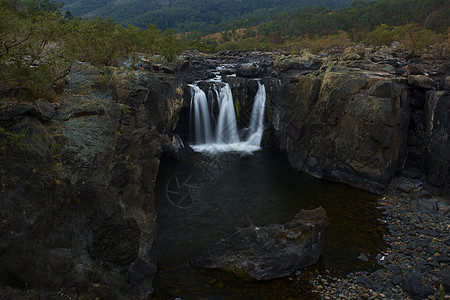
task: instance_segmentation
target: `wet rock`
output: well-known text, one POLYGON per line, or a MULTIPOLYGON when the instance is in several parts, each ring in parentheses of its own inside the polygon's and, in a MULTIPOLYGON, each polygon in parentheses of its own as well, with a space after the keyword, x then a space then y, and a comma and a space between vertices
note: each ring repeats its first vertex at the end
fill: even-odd
POLYGON ((268 67, 263 67, 257 64, 253 64, 251 65, 239 65, 236 69, 236 76, 238 77, 251 78, 261 78, 267 75, 270 69, 266 68, 268 67))
POLYGON ((6 127, 19 121, 26 116, 36 117, 38 119, 42 121, 49 121, 55 114, 57 108, 57 104, 51 103, 44 99, 38 99, 37 101, 31 102, 16 103, 0 102, 0 124, 6 127))
POLYGON ((401 184, 397 186, 397 189, 402 192, 407 193, 409 193, 412 189, 412 187, 410 185, 406 184, 401 184))
POLYGON ((408 84, 411 85, 416 86, 427 89, 431 89, 435 87, 435 83, 433 79, 425 75, 409 75, 408 78, 408 84))
POLYGON ((440 284, 442 284, 445 288, 446 290, 450 289, 450 268, 448 265, 442 269, 439 273, 440 284))
POLYGON ((365 287, 369 289, 371 289, 376 288, 377 284, 376 282, 375 282, 366 275, 361 275, 355 280, 355 284, 356 283, 365 287))
POLYGON ((362 253, 357 257, 357 258, 361 260, 362 261, 367 262, 369 261, 366 255, 362 253))
POLYGON ((433 201, 433 199, 421 199, 423 200, 418 200, 418 205, 421 210, 427 212, 431 212, 436 211, 437 207, 436 206, 436 200, 433 201))
POLYGON ((419 66, 414 64, 411 64, 407 66, 407 69, 408 75, 425 75, 425 71, 419 66))
POLYGON ((293 81, 282 83, 277 101, 270 108, 275 133, 281 148, 288 150, 288 156, 292 165, 317 177, 326 178, 348 183, 378 193, 385 192, 389 182, 406 157, 407 137, 406 133, 410 116, 410 108, 406 89, 394 81, 367 71, 350 71, 344 68, 334 71, 328 68, 325 72, 292 77, 293 81))
POLYGON ((450 263, 450 259, 447 253, 448 252, 446 252, 442 253, 437 259, 438 264, 439 263, 443 263, 445 264, 450 263))
POLYGON ((426 285, 425 285, 421 279, 421 275, 414 271, 413 272, 409 272, 406 274, 404 279, 401 284, 402 289, 411 297, 414 299, 420 299, 425 298, 429 295, 433 294, 433 289, 432 289, 426 285))
POLYGON ((195 152, 194 151, 189 145, 185 145, 181 139, 177 134, 165 134, 162 138, 162 147, 166 156, 172 158, 172 159, 181 160, 185 159, 195 152))
POLYGON ((238 228, 226 234, 199 257, 192 262, 195 267, 224 269, 239 274, 245 274, 258 280, 266 280, 288 276, 297 270, 310 265, 316 263, 323 250, 325 234, 329 224, 325 210, 321 207, 313 210, 301 210, 292 221, 283 225, 271 225, 264 227, 238 228))
POLYGON ((170 66, 164 66, 161 68, 164 73, 172 74, 175 73, 176 70, 174 70, 176 69, 170 66))
POLYGON ((376 256, 377 262, 377 264, 380 265, 384 265, 388 263, 392 260, 393 256, 394 255, 387 255, 379 254, 376 256))
POLYGON ((450 184, 450 161, 448 158, 448 153, 450 153, 450 143, 447 137, 450 133, 450 101, 448 101, 448 94, 443 91, 433 91, 426 94, 427 100, 427 104, 424 109, 424 114, 427 131, 425 142, 424 165, 424 169, 423 171, 426 175, 427 181, 435 186, 439 186, 442 187, 450 184))
POLYGON ((439 207, 439 211, 442 215, 446 215, 450 213, 450 206, 448 206, 444 205, 446 206, 441 206, 439 207))

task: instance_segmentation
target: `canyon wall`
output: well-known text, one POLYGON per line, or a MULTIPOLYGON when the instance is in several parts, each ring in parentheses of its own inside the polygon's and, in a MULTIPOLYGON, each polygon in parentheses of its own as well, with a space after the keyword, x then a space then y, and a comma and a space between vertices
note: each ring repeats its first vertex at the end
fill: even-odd
POLYGON ((153 291, 152 282, 156 270, 154 188, 159 165, 159 159, 162 154, 161 139, 177 121, 177 114, 183 103, 181 81, 172 76, 144 71, 134 71, 110 68, 103 70, 81 63, 75 66, 68 78, 65 90, 58 98, 56 103, 40 100, 31 103, 2 101, 0 107, 0 126, 11 132, 24 133, 17 143, 2 136, 2 151, 0 157, 1 174, 0 227, 0 281, 15 288, 39 290, 38 296, 47 297, 43 291, 59 290, 70 297, 86 295, 101 298, 145 297, 153 291))
POLYGON ((384 193, 394 175, 402 174, 415 178, 419 178, 447 194, 450 180, 448 154, 450 150, 448 136, 450 129, 449 121, 448 74, 448 62, 428 61, 408 62, 403 58, 375 52, 357 54, 355 50, 333 59, 325 59, 306 53, 296 56, 278 56, 273 63, 281 79, 281 86, 277 97, 270 105, 271 122, 276 138, 275 145, 287 151, 292 165, 315 176, 346 183, 380 194, 384 193))

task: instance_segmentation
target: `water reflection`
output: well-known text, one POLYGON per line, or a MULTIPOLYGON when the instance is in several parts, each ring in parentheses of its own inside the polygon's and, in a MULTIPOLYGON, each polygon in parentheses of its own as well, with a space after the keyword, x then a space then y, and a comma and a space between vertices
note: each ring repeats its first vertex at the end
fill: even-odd
POLYGON ((205 156, 200 154, 187 162, 167 160, 162 161, 156 189, 156 206, 158 217, 158 258, 159 272, 155 284, 155 297, 167 298, 178 297, 185 299, 212 298, 223 299, 229 297, 235 299, 240 295, 258 294, 261 299, 282 295, 299 299, 311 299, 306 272, 300 280, 283 279, 262 283, 256 283, 236 278, 228 274, 197 271, 189 267, 189 261, 197 256, 226 232, 238 226, 243 226, 252 221, 257 227, 276 223, 283 224, 291 220, 300 209, 309 209, 321 206, 326 209, 331 223, 327 234, 325 250, 322 259, 314 268, 327 269, 336 274, 340 272, 344 274, 361 270, 373 270, 375 262, 372 258, 383 248, 382 236, 384 229, 376 220, 379 216, 374 206, 377 196, 364 191, 341 184, 319 180, 303 173, 298 172, 290 166, 283 154, 274 150, 263 150, 250 155, 243 155, 226 153, 215 156, 205 156), (369 262, 365 263, 355 258, 362 252, 369 257, 369 262))

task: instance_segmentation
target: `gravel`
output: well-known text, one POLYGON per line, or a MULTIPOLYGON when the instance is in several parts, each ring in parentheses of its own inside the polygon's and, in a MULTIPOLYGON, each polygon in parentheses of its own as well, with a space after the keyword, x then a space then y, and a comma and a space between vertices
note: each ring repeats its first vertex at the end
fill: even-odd
MULTIPOLYGON (((326 274, 320 274, 311 281, 315 291, 324 299, 438 299, 443 296, 445 300, 450 298, 450 269, 449 265, 450 247, 450 226, 449 199, 434 196, 424 188, 422 183, 417 180, 410 180, 403 177, 395 177, 392 182, 387 193, 379 199, 376 208, 382 210, 383 218, 378 221, 386 224, 389 233, 383 237, 387 245, 386 250, 376 256, 379 269, 372 273, 364 272, 349 273, 346 278, 336 278, 326 274), (439 292, 441 285, 445 290, 445 296, 439 292)), ((359 259, 365 259, 362 253, 359 259)))

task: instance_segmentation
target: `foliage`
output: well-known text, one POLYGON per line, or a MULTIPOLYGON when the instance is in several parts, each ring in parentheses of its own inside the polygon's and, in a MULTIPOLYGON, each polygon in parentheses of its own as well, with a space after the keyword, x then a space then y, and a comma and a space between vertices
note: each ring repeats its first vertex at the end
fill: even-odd
MULTIPOLYGON (((222 43, 218 48, 235 50, 244 49, 267 49, 280 48, 296 52, 306 48, 313 52, 318 52, 332 48, 337 48, 341 49, 364 40, 366 42, 376 45, 388 45, 397 40, 413 53, 428 45, 444 43, 448 38, 443 35, 449 27, 448 14, 442 13, 449 10, 449 3, 441 0, 380 0, 378 1, 354 1, 350 7, 338 10, 325 7, 313 7, 288 13, 284 12, 267 20, 263 18, 245 19, 235 21, 230 25, 231 29, 237 26, 247 27, 241 37, 234 35, 229 36, 229 31, 222 32, 222 43), (260 26, 248 27, 255 24, 260 26), (267 38, 269 42, 263 43, 267 38)), ((443 45, 441 53, 444 53, 447 48, 443 45)))
POLYGON ((425 46, 435 44, 443 43, 447 37, 442 34, 438 34, 430 30, 424 29, 415 23, 411 23, 404 26, 389 26, 385 24, 380 25, 373 31, 367 34, 365 41, 374 45, 389 45, 396 40, 408 49, 415 51, 425 48, 425 46))
POLYGON ((102 16, 109 16, 122 24, 132 24, 139 27, 144 28, 151 22, 161 29, 173 28, 178 32, 185 32, 198 31, 211 33, 224 30, 231 21, 241 18, 248 21, 245 27, 250 25, 251 20, 265 18, 276 15, 283 11, 287 11, 297 8, 305 8, 309 6, 325 6, 335 8, 341 8, 351 4, 351 0, 230 0, 226 1, 208 0, 183 0, 171 1, 161 0, 149 1, 145 0, 125 1, 99 0, 95 1, 83 0, 64 0, 64 8, 71 11, 74 15, 83 17, 102 16))
MULTIPOLYGON (((41 98, 53 99, 57 87, 62 85, 74 61, 84 61, 100 67, 120 64, 124 59, 129 58, 133 65, 141 55, 155 55, 163 60, 176 63, 177 57, 185 49, 197 50, 211 53, 221 49, 236 50, 271 50, 279 48, 295 52, 305 49, 315 53, 332 48, 342 49, 361 40, 374 45, 388 45, 397 40, 413 53, 431 44, 440 44, 439 48, 444 57, 449 48, 449 38, 444 34, 449 26, 448 17, 449 3, 442 0, 400 0, 354 1, 350 7, 337 10, 326 7, 310 7, 306 9, 288 11, 287 7, 305 7, 313 4, 336 7, 350 3, 350 1, 323 0, 316 2, 309 0, 259 0, 219 2, 215 0, 206 0, 198 7, 190 5, 200 0, 182 0, 173 2, 149 1, 136 1, 135 5, 141 4, 144 15, 137 11, 128 1, 116 1, 113 5, 107 0, 92 1, 86 11, 94 10, 98 4, 124 8, 116 12, 119 20, 136 13, 136 26, 123 27, 110 18, 75 19, 69 11, 62 15, 60 2, 49 0, 0 0, 0 96, 34 99, 41 98), (204 39, 204 33, 219 28, 228 28, 204 39), (192 30, 183 38, 176 34, 176 30, 181 31, 192 30), (146 24, 148 16, 154 17, 156 25, 146 24), (162 31, 158 28, 166 28, 173 25, 177 28, 162 31)), ((98 84, 106 88, 108 84, 107 76, 98 79, 98 84)), ((68 7, 84 1, 68 1, 68 7)))
POLYGON ((267 51, 275 49, 275 44, 269 41, 270 40, 266 37, 252 37, 237 41, 231 41, 221 44, 218 48, 221 50, 234 50, 232 51, 241 50, 265 50, 267 51))
POLYGON ((149 54, 161 54, 166 60, 171 61, 186 48, 185 42, 174 34, 173 30, 167 30, 163 33, 151 24, 144 30, 131 26, 124 28, 110 19, 97 18, 92 20, 76 18, 63 17, 58 10, 59 6, 50 0, 26 0, 22 1, 6 0, 0 0, 0 96, 32 99, 45 98, 52 100, 55 94, 55 87, 64 83, 64 78, 69 72, 74 61, 84 61, 99 66, 115 65, 128 56, 136 56, 138 52, 149 54))
POLYGON ((290 36, 294 36, 308 35, 313 36, 317 34, 321 35, 334 34, 339 30, 343 30, 349 32, 369 32, 375 29, 376 25, 386 24, 397 26, 403 26, 409 23, 416 23, 427 29, 442 33, 446 31, 449 26, 448 12, 450 8, 449 2, 441 0, 380 0, 378 1, 354 1, 352 6, 344 9, 336 10, 314 7, 303 10, 298 10, 288 14, 282 14, 270 20, 261 24, 260 31, 264 34, 281 32, 290 36))
POLYGON ((216 43, 209 41, 201 41, 192 40, 188 41, 186 49, 193 50, 197 50, 203 53, 213 53, 217 51, 217 47, 216 43))
MULTIPOLYGON (((403 26, 409 23, 416 23, 425 28, 443 34, 449 26, 449 16, 450 2, 443 0, 289 0, 231 0, 227 1, 207 0, 181 0, 173 1, 161 0, 149 1, 145 0, 127 1, 98 0, 94 1, 82 0, 65 0, 65 9, 71 10, 74 15, 86 17, 99 16, 109 16, 121 24, 131 24, 144 29, 150 21, 160 29, 174 28, 175 32, 184 33, 188 32, 197 36, 226 30, 259 26, 260 33, 265 36, 273 35, 271 39, 282 36, 323 35, 337 34, 338 30, 343 30, 352 35, 362 32, 366 33, 371 31, 381 24, 387 24, 395 26, 403 26)), ((257 36, 245 36, 248 38, 257 36)))
POLYGON ((2 127, 0 127, 0 149, 5 148, 6 148, 10 150, 18 149, 23 151, 27 149, 27 145, 24 142, 26 138, 26 132, 28 132, 24 129, 19 133, 13 133, 6 130, 2 127))
POLYGON ((126 56, 126 48, 124 36, 126 30, 110 19, 104 20, 100 18, 92 20, 87 20, 75 19, 68 22, 68 37, 65 43, 69 50, 77 59, 91 63, 98 66, 108 65, 107 66, 117 63, 119 58, 126 56))
POLYGON ((34 7, 39 7, 41 1, 35 5, 31 11, 26 10, 27 5, 12 5, 9 1, 0 0, 0 40, 0 94, 11 97, 23 93, 35 98, 43 97, 51 98, 54 85, 70 71, 70 60, 65 59, 62 44, 63 34, 60 28, 60 16, 58 12, 44 12, 38 13, 34 11, 34 7))
POLYGON ((294 53, 299 52, 304 49, 308 49, 312 53, 316 53, 327 50, 332 49, 337 49, 342 50, 352 44, 350 37, 348 33, 344 31, 339 31, 339 33, 331 35, 321 36, 316 35, 312 37, 305 36, 290 40, 285 47, 289 50, 294 53))
POLYGON ((86 20, 76 19, 72 20, 67 23, 70 28, 66 45, 75 55, 77 59, 99 66, 117 65, 121 60, 129 55, 136 58, 138 52, 150 54, 158 54, 164 56, 168 61, 172 61, 175 57, 181 53, 184 48, 184 42, 174 34, 173 30, 167 30, 163 33, 150 23, 145 31, 133 26, 129 26, 124 28, 116 23, 110 18, 105 20, 99 18, 92 20, 86 20))

